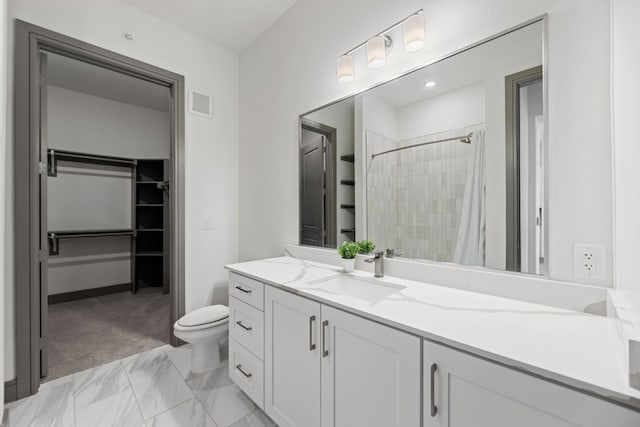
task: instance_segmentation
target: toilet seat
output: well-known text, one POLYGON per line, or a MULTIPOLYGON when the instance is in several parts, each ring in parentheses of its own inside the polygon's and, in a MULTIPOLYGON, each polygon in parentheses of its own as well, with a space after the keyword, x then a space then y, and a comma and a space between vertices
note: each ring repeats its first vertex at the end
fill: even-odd
POLYGON ((211 328, 217 326, 227 323, 229 315, 229 310, 227 306, 221 305, 211 305, 193 311, 180 318, 174 325, 174 329, 180 331, 193 331, 211 328))

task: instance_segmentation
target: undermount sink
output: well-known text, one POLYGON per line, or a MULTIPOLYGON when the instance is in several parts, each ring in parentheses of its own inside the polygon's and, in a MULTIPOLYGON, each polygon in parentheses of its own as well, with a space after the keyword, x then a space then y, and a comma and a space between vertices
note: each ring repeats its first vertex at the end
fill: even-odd
POLYGON ((405 287, 376 280, 363 278, 346 274, 341 275, 314 281, 309 283, 309 289, 325 292, 338 295, 343 295, 369 302, 378 302, 393 294, 405 289, 405 287))

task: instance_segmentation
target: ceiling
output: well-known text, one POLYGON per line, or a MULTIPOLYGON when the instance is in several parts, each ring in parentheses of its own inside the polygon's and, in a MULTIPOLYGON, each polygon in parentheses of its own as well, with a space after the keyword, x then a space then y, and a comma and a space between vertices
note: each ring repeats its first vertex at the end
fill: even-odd
POLYGON ((56 54, 47 53, 47 84, 91 95, 109 99, 163 112, 169 112, 169 88, 120 73, 56 54))
POLYGON ((236 51, 241 51, 247 47, 278 20, 297 0, 290 0, 157 0, 122 0, 128 3, 170 23, 202 36, 214 42, 236 51))

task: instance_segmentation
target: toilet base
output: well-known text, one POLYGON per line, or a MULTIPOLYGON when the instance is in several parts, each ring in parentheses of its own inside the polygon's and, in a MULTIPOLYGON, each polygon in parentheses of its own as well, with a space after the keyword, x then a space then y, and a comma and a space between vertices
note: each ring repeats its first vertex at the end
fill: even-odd
POLYGON ((217 369, 221 365, 220 354, 220 348, 218 343, 210 343, 203 342, 199 343, 192 343, 191 373, 203 373, 217 369))

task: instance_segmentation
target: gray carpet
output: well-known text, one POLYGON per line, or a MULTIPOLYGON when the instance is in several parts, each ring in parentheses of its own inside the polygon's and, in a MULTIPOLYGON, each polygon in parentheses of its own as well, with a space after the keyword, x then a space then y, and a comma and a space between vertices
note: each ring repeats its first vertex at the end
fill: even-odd
POLYGON ((50 305, 48 329, 49 335, 49 375, 41 381, 48 381, 110 362, 160 346, 169 342, 170 332, 170 294, 162 294, 161 288, 143 288, 136 295, 126 292, 50 305))

